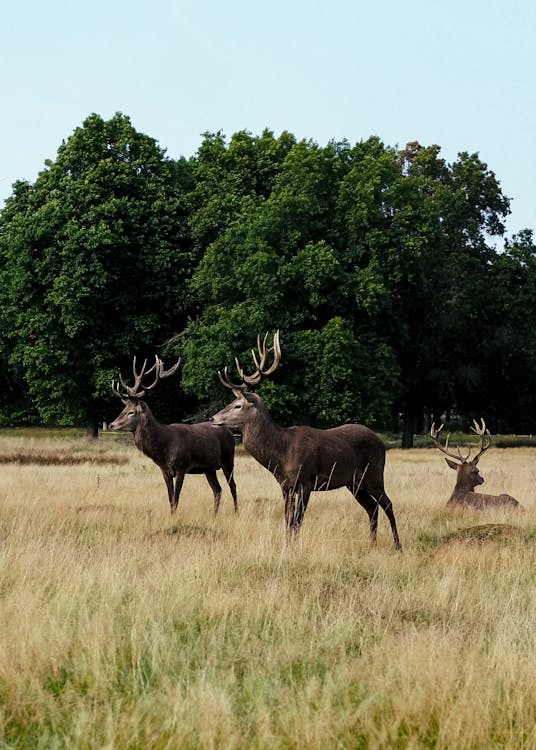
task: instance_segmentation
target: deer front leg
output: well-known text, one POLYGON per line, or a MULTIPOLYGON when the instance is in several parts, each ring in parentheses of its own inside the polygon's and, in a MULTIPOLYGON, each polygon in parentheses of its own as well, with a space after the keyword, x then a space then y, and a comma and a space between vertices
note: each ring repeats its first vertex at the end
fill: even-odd
POLYGON ((216 471, 211 471, 209 472, 205 472, 205 475, 213 491, 214 495, 214 515, 217 515, 221 499, 222 489, 217 477, 216 471))

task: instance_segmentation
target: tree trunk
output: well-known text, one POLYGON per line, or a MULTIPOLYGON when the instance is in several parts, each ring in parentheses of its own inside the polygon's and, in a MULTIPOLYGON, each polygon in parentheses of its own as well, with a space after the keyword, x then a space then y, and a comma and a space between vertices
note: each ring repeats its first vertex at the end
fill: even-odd
POLYGON ((401 447, 404 449, 408 449, 413 448, 414 444, 414 427, 415 421, 413 411, 408 409, 404 411, 403 423, 402 442, 401 447))
POLYGON ((98 430, 98 426, 99 426, 96 406, 93 402, 89 404, 87 412, 86 433, 87 440, 90 442, 97 442, 99 438, 98 430))

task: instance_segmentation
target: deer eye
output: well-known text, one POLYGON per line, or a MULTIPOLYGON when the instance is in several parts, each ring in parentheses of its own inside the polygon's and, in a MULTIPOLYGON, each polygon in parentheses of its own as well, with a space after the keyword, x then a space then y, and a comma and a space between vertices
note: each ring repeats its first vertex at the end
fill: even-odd
POLYGON ((239 403, 234 406, 235 411, 236 410, 240 410, 242 408, 242 404, 239 403))
POLYGON ((134 410, 130 410, 132 411, 129 411, 127 416, 129 416, 130 417, 135 415, 135 411, 134 410))

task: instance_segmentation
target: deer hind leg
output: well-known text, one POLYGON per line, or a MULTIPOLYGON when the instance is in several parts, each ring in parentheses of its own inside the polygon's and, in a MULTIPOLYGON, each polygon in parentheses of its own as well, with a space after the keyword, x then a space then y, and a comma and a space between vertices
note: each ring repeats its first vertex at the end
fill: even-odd
POLYGON ((294 516, 294 494, 292 491, 282 487, 283 493, 285 513, 285 524, 287 532, 290 532, 294 516))
POLYGON ((294 524, 293 522, 294 533, 297 534, 300 530, 304 515, 308 505, 311 490, 307 488, 302 487, 295 493, 294 510, 294 524))
POLYGON ((294 537, 298 535, 309 500, 311 490, 300 486, 287 491, 283 491, 285 503, 285 520, 287 532, 294 537))
POLYGON ((348 489, 351 491, 355 498, 365 510, 369 517, 370 536, 372 544, 376 544, 377 536, 378 514, 378 504, 373 496, 366 489, 354 489, 352 485, 348 485, 348 489))
POLYGON ((390 499, 384 492, 379 495, 378 503, 383 509, 389 520, 393 537, 395 548, 400 551, 402 549, 398 534, 395 516, 392 504, 390 499))
POLYGON ((216 471, 207 471, 205 475, 213 491, 214 495, 214 515, 217 515, 221 499, 222 489, 217 477, 216 471))
POLYGON ((356 492, 350 484, 349 488, 352 493, 369 514, 371 535, 373 543, 375 543, 377 534, 378 506, 383 509, 389 520, 393 537, 395 548, 400 551, 401 547, 394 513, 391 501, 385 492, 383 486, 383 482, 373 482, 372 487, 357 489, 356 492))
POLYGON ((227 481, 232 495, 234 506, 234 510, 235 514, 239 514, 237 495, 236 486, 234 478, 234 468, 232 465, 229 467, 222 467, 225 476, 227 481))

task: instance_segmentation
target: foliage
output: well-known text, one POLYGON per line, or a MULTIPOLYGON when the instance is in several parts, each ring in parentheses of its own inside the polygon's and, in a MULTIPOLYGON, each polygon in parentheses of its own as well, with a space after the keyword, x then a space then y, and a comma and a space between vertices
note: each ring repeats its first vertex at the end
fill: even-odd
POLYGON ((0 349, 6 366, 0 376, 0 418, 4 423, 41 420, 58 424, 78 423, 110 410, 109 382, 118 367, 127 368, 133 353, 147 354, 164 341, 163 355, 185 355, 181 399, 169 387, 160 402, 164 416, 209 415, 228 398, 215 373, 238 357, 247 369, 258 332, 280 330, 283 347, 282 368, 259 389, 278 420, 328 426, 351 419, 396 432, 403 424, 403 444, 408 448, 428 415, 437 421, 445 414, 466 420, 483 415, 493 430, 533 432, 536 409, 532 386, 536 373, 536 337, 528 315, 536 295, 536 258, 531 230, 523 230, 496 249, 493 238, 502 237, 510 204, 494 174, 477 154, 461 153, 450 165, 440 156, 440 147, 411 143, 397 150, 372 137, 358 143, 332 142, 323 147, 285 132, 278 137, 266 129, 259 137, 242 130, 227 140, 221 132, 205 134, 196 156, 172 162, 152 139, 135 131, 127 117, 119 114, 107 122, 93 114, 62 146, 33 184, 17 183, 0 219, 1 322, 0 349))
POLYGON ((92 114, 59 149, 56 161, 49 161, 33 185, 18 183, 2 214, 0 241, 2 313, 2 329, 11 349, 8 363, 21 371, 30 397, 43 421, 66 425, 97 419, 108 397, 110 382, 118 366, 125 363, 136 351, 145 350, 172 334, 182 325, 189 306, 183 283, 190 270, 191 253, 187 236, 183 193, 176 186, 178 169, 151 138, 136 132, 127 117, 119 114, 107 122, 92 114))
MULTIPOLYGON (((208 245, 191 283, 201 314, 188 328, 187 345, 190 356, 185 373, 185 386, 212 400, 220 400, 213 372, 238 354, 242 358, 259 330, 282 329, 286 360, 280 376, 279 399, 270 387, 263 387, 280 418, 329 425, 348 419, 388 425, 402 411, 410 445, 418 419, 427 410, 435 414, 475 398, 485 376, 480 356, 483 338, 494 355, 502 345, 498 336, 482 329, 481 307, 490 291, 497 254, 488 242, 488 236, 502 232, 508 205, 492 172, 474 155, 462 153, 451 166, 439 157, 439 146, 424 148, 414 142, 399 152, 373 137, 352 147, 347 142, 331 143, 325 148, 304 140, 286 149, 269 194, 242 199, 243 173, 228 159, 225 179, 226 201, 241 207, 208 245), (232 184, 242 186, 232 199, 232 184)), ((221 136, 218 140, 218 165, 223 164, 221 136)))

